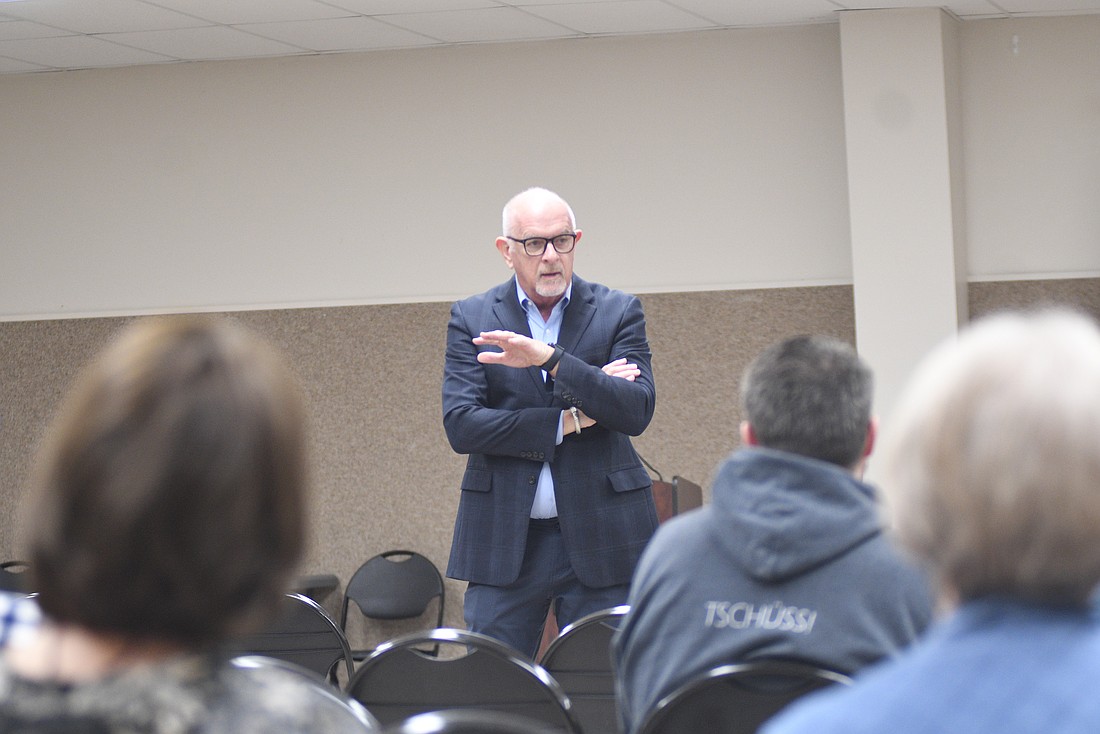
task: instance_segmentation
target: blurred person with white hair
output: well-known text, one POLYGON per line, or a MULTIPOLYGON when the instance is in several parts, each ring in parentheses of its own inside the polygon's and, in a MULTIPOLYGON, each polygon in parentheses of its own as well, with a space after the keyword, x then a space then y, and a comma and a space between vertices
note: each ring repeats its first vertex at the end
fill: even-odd
POLYGON ((775 719, 764 731, 768 734, 964 732, 968 734, 1089 733, 1100 731, 1100 698, 1081 686, 1100 679, 1100 631, 1091 602, 1100 578, 1100 328, 1085 316, 1056 310, 1027 314, 1003 314, 981 321, 932 353, 919 367, 882 439, 883 485, 887 508, 901 544, 925 565, 938 586, 941 603, 951 611, 922 640, 897 659, 863 671, 853 687, 810 696, 775 719))

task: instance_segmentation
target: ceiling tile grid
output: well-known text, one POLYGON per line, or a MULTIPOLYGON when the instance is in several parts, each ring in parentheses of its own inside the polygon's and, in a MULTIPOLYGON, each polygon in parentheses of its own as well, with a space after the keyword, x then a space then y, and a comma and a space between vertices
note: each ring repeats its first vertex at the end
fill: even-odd
POLYGON ((664 33, 709 29, 835 22, 838 11, 869 8, 944 7, 962 19, 1100 13, 1099 0, 232 0, 0 0, 0 74, 237 58, 265 57, 575 37, 664 33))

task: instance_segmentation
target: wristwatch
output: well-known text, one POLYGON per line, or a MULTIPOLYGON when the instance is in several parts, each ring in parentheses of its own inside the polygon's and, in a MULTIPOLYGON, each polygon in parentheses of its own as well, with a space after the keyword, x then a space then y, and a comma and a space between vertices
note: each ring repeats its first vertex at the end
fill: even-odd
POLYGON ((564 353, 564 348, 560 345, 552 343, 547 345, 553 347, 554 351, 550 357, 538 367, 541 369, 548 372, 556 366, 564 353))

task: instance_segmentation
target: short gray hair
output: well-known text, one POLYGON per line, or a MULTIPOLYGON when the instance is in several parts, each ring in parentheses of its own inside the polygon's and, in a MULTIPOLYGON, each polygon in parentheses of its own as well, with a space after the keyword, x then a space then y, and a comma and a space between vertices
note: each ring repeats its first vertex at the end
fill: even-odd
POLYGON ((817 335, 792 337, 772 345, 755 358, 746 371, 741 386, 742 410, 761 446, 800 454, 849 468, 855 466, 863 456, 871 417, 873 389, 871 372, 849 344, 830 337, 817 335))
POLYGON ((1100 580, 1100 329, 1087 317, 1065 311, 1046 311, 1027 314, 1001 314, 976 323, 953 341, 939 347, 924 361, 904 393, 883 437, 883 489, 900 541, 924 563, 940 584, 963 600, 989 595, 1005 595, 1036 602, 1073 605, 1085 603, 1100 580))

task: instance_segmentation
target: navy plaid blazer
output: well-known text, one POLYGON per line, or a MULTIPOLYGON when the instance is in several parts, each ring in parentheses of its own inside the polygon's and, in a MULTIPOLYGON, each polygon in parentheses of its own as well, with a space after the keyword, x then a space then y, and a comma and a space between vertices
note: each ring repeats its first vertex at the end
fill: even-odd
POLYGON ((565 350, 551 390, 547 389, 538 366, 524 369, 477 363, 477 351, 496 348, 475 346, 471 340, 481 332, 502 329, 531 336, 527 318, 518 301, 514 279, 452 305, 448 331, 442 395, 444 427, 453 450, 468 455, 447 572, 448 577, 492 585, 506 585, 518 578, 537 481, 542 462, 550 462, 561 530, 572 567, 581 583, 594 588, 629 583, 635 564, 657 525, 650 478, 629 440, 646 429, 654 412, 655 392, 643 310, 637 297, 574 277, 570 302, 565 310, 558 341, 565 350), (567 434, 560 445, 554 445, 563 408, 575 406, 598 423, 578 434, 567 434), (604 374, 602 366, 622 356, 637 364, 641 373, 633 382, 604 374))

